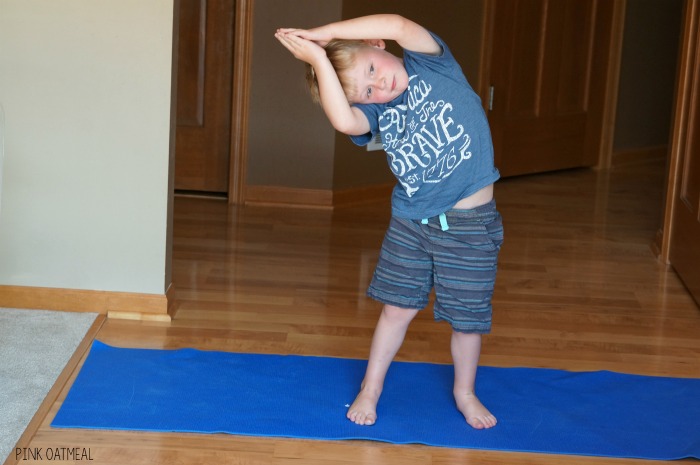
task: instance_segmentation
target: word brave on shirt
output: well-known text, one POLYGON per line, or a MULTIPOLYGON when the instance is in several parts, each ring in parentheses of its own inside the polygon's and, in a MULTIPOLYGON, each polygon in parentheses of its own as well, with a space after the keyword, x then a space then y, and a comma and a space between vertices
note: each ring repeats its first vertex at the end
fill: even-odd
POLYGON ((472 155, 468 149, 471 143, 471 137, 465 131, 464 126, 456 123, 450 116, 453 110, 452 104, 443 100, 429 100, 433 87, 422 80, 414 82, 417 76, 409 77, 409 82, 407 103, 386 109, 379 119, 379 128, 383 138, 383 146, 390 159, 390 168, 399 180, 409 197, 413 196, 423 183, 438 183, 452 174, 462 161, 469 159, 472 155))

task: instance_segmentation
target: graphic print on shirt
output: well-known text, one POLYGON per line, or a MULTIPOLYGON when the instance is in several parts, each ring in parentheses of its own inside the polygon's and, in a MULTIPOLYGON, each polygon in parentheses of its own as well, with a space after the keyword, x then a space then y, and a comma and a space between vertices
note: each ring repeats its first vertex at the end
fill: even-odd
POLYGON ((456 123, 450 116, 453 110, 453 105, 443 99, 433 100, 429 99, 432 89, 431 85, 414 75, 409 78, 407 103, 386 109, 378 121, 383 140, 383 146, 390 159, 390 167, 409 197, 413 196, 420 188, 423 183, 437 183, 450 176, 463 161, 468 159, 473 155, 468 151, 472 138, 467 134, 463 125, 456 123))

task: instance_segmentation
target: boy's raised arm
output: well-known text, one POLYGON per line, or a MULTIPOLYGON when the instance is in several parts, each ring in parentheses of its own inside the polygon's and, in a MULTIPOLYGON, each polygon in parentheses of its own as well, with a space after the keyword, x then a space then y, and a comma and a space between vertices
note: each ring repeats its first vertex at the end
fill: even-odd
POLYGON ((327 57, 325 51, 317 42, 305 39, 299 34, 300 30, 286 29, 280 29, 274 36, 298 59, 310 64, 314 69, 318 82, 321 105, 328 119, 336 130, 349 135, 359 135, 369 133, 370 127, 366 117, 359 109, 351 107, 334 69, 327 57))
POLYGON ((366 116, 358 108, 352 107, 349 103, 335 71, 329 61, 327 60, 319 66, 313 65, 317 77, 319 89, 319 93, 321 105, 327 117, 335 129, 347 135, 360 135, 365 134, 370 131, 370 126, 366 116))
POLYGON ((441 49, 439 45, 425 28, 408 19, 396 14, 379 14, 360 17, 328 24, 317 28, 309 29, 304 37, 317 42, 326 42, 332 39, 383 39, 396 41, 402 48, 416 52, 434 55, 441 54, 441 49))

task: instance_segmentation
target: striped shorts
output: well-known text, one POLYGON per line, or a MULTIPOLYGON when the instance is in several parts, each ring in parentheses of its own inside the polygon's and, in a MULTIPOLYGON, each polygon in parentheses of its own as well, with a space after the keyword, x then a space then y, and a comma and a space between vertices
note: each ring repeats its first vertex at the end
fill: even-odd
POLYGON ((385 236, 375 272, 367 292, 368 296, 383 303, 407 309, 422 309, 427 306, 431 289, 435 287, 434 317, 436 321, 448 321, 455 331, 471 333, 490 333, 492 311, 491 302, 496 276, 498 255, 503 239, 503 225, 494 200, 486 204, 470 210, 450 210, 443 215, 425 220, 411 220, 393 217, 385 236))

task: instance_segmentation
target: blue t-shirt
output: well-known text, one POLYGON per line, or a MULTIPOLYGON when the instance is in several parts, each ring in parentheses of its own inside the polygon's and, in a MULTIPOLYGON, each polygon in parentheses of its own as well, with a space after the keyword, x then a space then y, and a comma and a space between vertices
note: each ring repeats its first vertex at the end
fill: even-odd
POLYGON ((461 68, 444 42, 433 34, 434 38, 442 48, 442 55, 435 56, 404 50, 404 64, 409 77, 408 89, 393 101, 382 104, 357 104, 370 121, 370 133, 350 137, 357 145, 365 145, 379 132, 390 168, 398 180, 392 195, 392 213, 396 216, 411 219, 429 218, 445 212, 460 200, 495 182, 500 176, 494 165, 493 147, 488 122, 479 98, 467 81, 461 68))

